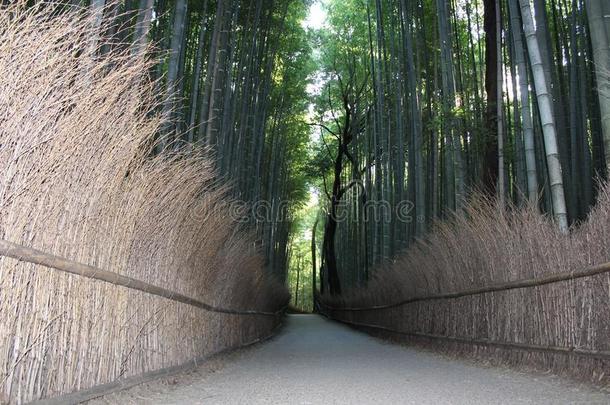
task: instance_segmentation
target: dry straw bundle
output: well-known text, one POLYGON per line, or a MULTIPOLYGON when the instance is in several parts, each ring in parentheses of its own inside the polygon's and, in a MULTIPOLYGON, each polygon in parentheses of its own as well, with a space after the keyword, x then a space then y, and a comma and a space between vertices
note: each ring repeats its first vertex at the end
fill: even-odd
MULTIPOLYGON (((151 150, 163 120, 154 115, 153 85, 145 76, 152 62, 132 55, 126 47, 115 46, 113 51, 100 56, 103 39, 92 44, 92 38, 99 38, 87 12, 67 11, 56 5, 40 4, 31 8, 12 6, 0 10, 0 226, 0 238, 139 279, 219 306, 242 309, 276 310, 287 297, 284 289, 266 276, 259 252, 253 246, 251 235, 229 216, 233 204, 226 189, 217 182, 209 161, 201 155, 172 152, 152 157, 151 150)), ((75 391, 124 377, 183 363, 195 357, 240 344, 269 333, 277 320, 271 317, 243 316, 216 314, 170 300, 0 257, 0 401, 21 402, 75 391)))
MULTIPOLYGON (((379 332, 385 335, 404 338, 452 352, 478 355, 483 359, 518 365, 527 365, 604 383, 609 381, 610 358, 515 348, 418 337, 414 333, 439 336, 542 347, 573 348, 591 352, 610 352, 610 272, 593 276, 532 287, 497 291, 454 298, 417 301, 389 308, 363 311, 328 311, 337 319, 388 328, 402 333, 379 332)), ((600 192, 597 205, 586 222, 569 235, 562 234, 550 221, 531 209, 514 209, 502 215, 494 202, 483 199, 476 200, 460 215, 445 223, 439 223, 426 239, 417 242, 393 262, 378 268, 367 289, 353 290, 341 301, 325 299, 333 307, 361 308, 395 303, 418 297, 465 291, 518 280, 539 279, 554 274, 581 270, 610 261, 610 187, 606 186, 600 192)))

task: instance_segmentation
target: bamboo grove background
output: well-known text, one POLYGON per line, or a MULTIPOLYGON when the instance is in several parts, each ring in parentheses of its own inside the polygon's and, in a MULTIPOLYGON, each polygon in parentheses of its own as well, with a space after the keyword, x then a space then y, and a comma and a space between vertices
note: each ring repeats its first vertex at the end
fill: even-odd
POLYGON ((309 127, 305 120, 308 104, 305 88, 315 67, 312 60, 308 34, 301 24, 307 13, 309 1, 241 0, 218 1, 214 0, 66 0, 74 9, 87 8, 94 14, 97 24, 104 24, 107 43, 101 50, 129 47, 133 53, 141 52, 142 46, 152 45, 157 63, 150 67, 150 78, 156 82, 154 92, 159 103, 155 110, 166 118, 155 147, 157 153, 164 149, 186 148, 195 151, 203 149, 213 157, 213 166, 221 178, 232 186, 231 196, 246 203, 262 202, 255 208, 243 211, 245 217, 254 225, 257 241, 265 250, 266 267, 279 278, 284 279, 287 266, 287 243, 292 225, 291 218, 306 195, 307 144, 309 139, 309 127))
MULTIPOLYGON (((298 307, 311 308, 311 285, 326 302, 367 304, 427 291, 432 292, 575 269, 609 260, 606 241, 608 227, 606 178, 610 140, 610 33, 608 4, 602 0, 325 0, 328 18, 321 29, 306 29, 302 23, 312 2, 297 0, 68 0, 61 2, 21 2, 19 6, 2 6, 1 43, 0 231, 4 239, 145 280, 221 306, 275 310, 287 297, 283 284, 289 282, 298 307), (308 205, 304 219, 293 221, 315 188, 320 212, 308 205)), ((21 401, 63 393, 169 365, 261 336, 272 328, 271 322, 212 314, 2 258, 0 317, 5 325, 0 336, 2 400, 21 401)), ((470 299, 454 307, 408 307, 375 315, 378 323, 407 329, 607 350, 608 278, 599 276, 594 279, 477 301, 470 299)), ((541 356, 537 364, 598 379, 604 365, 541 356)), ((510 361, 522 362, 518 354, 506 354, 510 361)))
MULTIPOLYGON (((319 243, 313 250, 322 262, 319 279, 320 310, 336 319, 381 326, 395 330, 461 338, 607 351, 610 340, 608 311, 610 278, 606 275, 546 286, 477 295, 456 299, 414 303, 383 310, 355 311, 332 309, 390 304, 416 296, 454 292, 504 281, 541 277, 610 261, 607 240, 608 189, 605 183, 610 142, 608 96, 610 22, 608 2, 592 0, 379 1, 328 1, 328 25, 320 34, 324 82, 317 105, 321 141, 317 156, 324 215, 328 224, 335 201, 341 200, 335 243, 338 282, 326 262, 328 243, 319 243), (338 166, 331 164, 341 154, 344 162, 338 166), (338 193, 330 186, 339 178, 338 193)), ((568 355, 493 348, 423 339, 429 346, 479 356, 487 360, 538 367, 607 383, 608 360, 568 355)), ((327 238, 327 228, 319 226, 317 231, 327 238)))
POLYGON ((293 0, 285 1, 261 0, 205 1, 171 1, 149 1, 116 3, 119 9, 136 10, 139 19, 145 20, 153 14, 159 17, 149 29, 151 37, 162 50, 170 50, 163 63, 157 64, 154 76, 160 79, 158 92, 164 95, 163 111, 171 111, 172 124, 165 129, 176 135, 161 140, 160 147, 167 143, 184 143, 205 148, 215 156, 214 165, 221 176, 234 185, 234 197, 246 203, 260 203, 251 211, 260 214, 253 220, 258 240, 265 250, 266 267, 281 279, 285 277, 287 265, 288 241, 292 223, 290 219, 306 193, 304 168, 306 164, 309 128, 304 120, 307 104, 304 90, 313 69, 307 35, 300 23, 307 11, 307 2, 293 0))
MULTIPOLYGON (((317 121, 321 125, 315 169, 325 180, 318 182, 324 211, 333 205, 332 180, 338 177, 343 191, 341 220, 335 241, 339 277, 343 286, 365 286, 375 267, 393 258, 416 238, 424 237, 438 220, 444 220, 463 210, 474 193, 496 197, 506 207, 523 207, 530 203, 564 229, 585 220, 598 195, 600 184, 606 176, 607 162, 605 148, 610 144, 607 107, 610 27, 606 18, 608 5, 603 1, 541 0, 429 1, 375 1, 327 1, 328 23, 318 34, 322 84, 317 101, 317 121), (332 162, 340 154, 344 155, 340 172, 335 171, 332 162), (350 140, 347 144, 335 136, 346 127, 350 140), (346 125, 345 99, 352 124, 346 125)), ((323 262, 320 290, 324 291, 329 278, 323 262)), ((325 259, 324 246, 319 246, 321 261, 325 259)))

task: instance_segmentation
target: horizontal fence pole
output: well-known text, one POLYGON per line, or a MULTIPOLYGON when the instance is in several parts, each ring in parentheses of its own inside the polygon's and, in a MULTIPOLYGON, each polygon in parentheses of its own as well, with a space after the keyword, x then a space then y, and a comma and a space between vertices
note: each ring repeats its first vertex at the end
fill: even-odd
POLYGON ((43 266, 64 272, 92 279, 101 281, 158 296, 213 312, 236 315, 247 315, 278 316, 283 312, 286 306, 275 312, 251 310, 240 310, 221 308, 208 304, 185 295, 132 278, 53 255, 34 249, 0 239, 0 255, 26 262, 43 266))
POLYGON ((336 307, 328 305, 323 302, 318 302, 320 306, 336 311, 365 311, 389 309, 416 302, 447 299, 451 299, 493 292, 541 286, 543 285, 589 277, 605 273, 610 273, 610 263, 604 263, 578 272, 574 271, 564 272, 554 274, 543 277, 512 281, 494 284, 492 285, 455 292, 433 294, 413 297, 397 302, 391 304, 377 305, 366 307, 336 307))
POLYGON ((610 351, 593 350, 570 347, 548 346, 523 343, 507 342, 494 341, 485 339, 475 339, 432 334, 420 332, 408 332, 395 330, 390 328, 378 325, 356 322, 335 318, 323 313, 328 318, 351 326, 375 329, 406 336, 449 341, 459 343, 474 345, 481 345, 495 347, 528 351, 568 354, 572 354, 604 360, 610 360, 610 351))
POLYGON ((236 346, 228 347, 206 355, 199 357, 178 365, 156 370, 133 376, 116 380, 108 383, 51 398, 36 400, 30 403, 33 405, 72 405, 81 404, 91 400, 132 388, 132 387, 159 379, 173 376, 179 373, 196 369, 197 367, 215 357, 235 351, 247 348, 256 344, 262 343, 272 338, 283 325, 281 322, 267 335, 236 346))

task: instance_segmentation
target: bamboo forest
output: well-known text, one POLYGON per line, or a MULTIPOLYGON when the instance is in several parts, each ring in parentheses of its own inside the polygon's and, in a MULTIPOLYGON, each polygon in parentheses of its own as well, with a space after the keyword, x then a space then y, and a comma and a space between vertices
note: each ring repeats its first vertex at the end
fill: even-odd
POLYGON ((7 0, 0 2, 0 230, 0 403, 75 403, 354 404, 403 403, 426 404, 514 403, 610 403, 610 0, 7 0))

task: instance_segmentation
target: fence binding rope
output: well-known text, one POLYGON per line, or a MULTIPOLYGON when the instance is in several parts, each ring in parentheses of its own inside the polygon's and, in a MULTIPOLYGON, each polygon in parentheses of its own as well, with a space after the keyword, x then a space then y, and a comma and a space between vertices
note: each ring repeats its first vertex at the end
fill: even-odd
POLYGON ((594 358, 604 360, 610 360, 610 351, 584 349, 573 347, 550 346, 513 342, 504 342, 485 339, 478 339, 463 337, 449 336, 419 332, 401 331, 383 326, 346 320, 332 317, 325 313, 320 313, 329 319, 355 327, 376 329, 396 334, 414 337, 448 341, 458 343, 476 345, 480 345, 503 348, 539 352, 548 352, 564 354, 572 354, 594 358))
POLYGON ((334 311, 342 311, 349 312, 377 310, 389 309, 416 302, 447 299, 452 299, 481 294, 499 291, 505 291, 515 289, 535 287, 565 281, 594 276, 605 273, 610 273, 610 262, 590 267, 580 272, 572 271, 562 272, 539 278, 532 278, 512 281, 494 284, 488 286, 476 288, 455 292, 432 294, 408 298, 391 304, 375 305, 367 307, 337 307, 326 304, 320 301, 319 305, 334 311))

